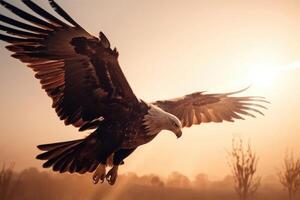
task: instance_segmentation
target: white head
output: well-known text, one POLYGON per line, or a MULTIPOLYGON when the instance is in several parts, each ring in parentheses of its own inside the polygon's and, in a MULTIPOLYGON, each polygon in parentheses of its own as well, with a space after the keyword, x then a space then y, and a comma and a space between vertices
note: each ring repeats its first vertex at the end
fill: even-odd
POLYGON ((152 135, 157 134, 162 130, 168 130, 173 132, 177 137, 177 138, 181 137, 182 133, 181 128, 182 130, 182 125, 179 119, 175 116, 167 112, 152 104, 149 104, 150 108, 144 118, 144 124, 148 131, 148 135, 152 135))

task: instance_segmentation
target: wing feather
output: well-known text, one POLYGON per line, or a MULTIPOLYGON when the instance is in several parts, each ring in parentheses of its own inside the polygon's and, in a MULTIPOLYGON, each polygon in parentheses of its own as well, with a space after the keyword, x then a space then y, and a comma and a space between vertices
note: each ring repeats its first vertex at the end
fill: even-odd
POLYGON ((16 27, 19 28, 30 31, 37 33, 43 34, 47 34, 51 31, 47 30, 34 26, 18 21, 8 17, 1 14, 0 15, 0 21, 1 21, 8 24, 16 27))
POLYGON ((188 127, 192 126, 194 119, 193 121, 194 115, 194 109, 190 109, 192 108, 188 109, 186 110, 188 110, 187 127, 188 127))
POLYGON ((47 29, 52 30, 53 30, 57 27, 56 26, 38 18, 26 12, 25 12, 18 8, 2 0, 0 0, 0 4, 9 10, 13 13, 22 18, 28 21, 29 22, 47 30, 47 29))
POLYGON ((45 36, 38 34, 25 31, 19 30, 5 26, 0 24, 0 30, 4 31, 9 34, 21 37, 32 38, 42 38, 45 36))
POLYGON ((269 103, 264 97, 254 96, 237 97, 231 96, 246 90, 244 89, 239 91, 235 92, 220 94, 206 94, 203 92, 199 92, 187 95, 183 97, 162 101, 157 101, 153 103, 158 106, 162 109, 176 116, 181 120, 183 127, 189 127, 193 124, 207 123, 212 122, 220 122, 225 121, 234 122, 234 119, 245 119, 241 116, 257 117, 253 113, 264 115, 259 109, 268 109, 261 103, 269 103))
MULTIPOLYGON (((25 63, 36 73, 35 77, 40 80, 42 87, 53 100, 52 106, 56 111, 60 119, 64 121, 66 125, 71 124, 84 130, 88 128, 94 128, 104 119, 124 118, 124 116, 118 116, 117 110, 112 111, 112 107, 109 103, 119 104, 120 113, 124 113, 125 107, 136 105, 138 101, 126 79, 118 63, 118 51, 110 49, 110 44, 106 36, 101 31, 99 39, 91 35, 86 31, 77 23, 53 0, 48 0, 51 6, 66 22, 63 21, 54 16, 30 0, 23 0, 21 1, 37 15, 37 17, 20 9, 6 1, 0 0, 0 4, 27 22, 21 22, 0 14, 0 21, 4 23, 0 25, 0 31, 6 32, 6 34, 0 33, 0 40, 10 43, 6 48, 14 53, 12 57, 16 58, 25 63)), ((72 168, 74 163, 70 163, 68 167, 72 168)))
POLYGON ((202 119, 201 112, 200 108, 196 107, 194 108, 195 112, 194 110, 195 116, 195 117, 197 120, 197 124, 199 124, 205 121, 202 119))
POLYGON ((51 22, 52 23, 56 23, 54 24, 59 25, 63 27, 68 27, 68 25, 57 18, 49 13, 45 10, 30 0, 22 0, 24 3, 26 5, 33 11, 39 15, 43 17, 47 20, 51 22))
POLYGON ((66 13, 54 0, 48 0, 53 9, 61 16, 67 21, 76 27, 81 28, 81 26, 66 13))

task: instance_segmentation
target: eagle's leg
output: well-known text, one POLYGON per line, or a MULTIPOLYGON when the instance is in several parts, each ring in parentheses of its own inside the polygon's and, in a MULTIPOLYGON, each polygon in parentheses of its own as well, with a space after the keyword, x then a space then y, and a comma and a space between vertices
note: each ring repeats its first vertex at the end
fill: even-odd
POLYGON ((106 177, 106 168, 107 164, 109 164, 110 157, 114 154, 115 151, 117 151, 122 143, 124 135, 125 134, 119 134, 119 132, 117 131, 112 130, 111 127, 106 127, 102 129, 101 128, 101 132, 96 132, 97 136, 100 140, 99 144, 99 148, 97 149, 98 155, 96 156, 98 160, 99 164, 93 175, 93 183, 96 184, 101 180, 101 183, 103 183, 106 177), (113 132, 116 134, 111 134, 111 132, 113 132))
POLYGON ((94 184, 97 184, 101 179, 101 183, 103 183, 105 179, 106 175, 106 169, 107 165, 110 166, 114 165, 113 164, 113 155, 115 154, 111 154, 107 159, 106 163, 100 163, 96 169, 93 175, 93 180, 94 184))
POLYGON ((118 169, 119 165, 123 164, 124 163, 123 160, 131 154, 136 148, 132 149, 121 149, 114 153, 113 158, 113 166, 109 171, 106 176, 106 179, 110 185, 113 185, 116 181, 118 174, 118 169))
POLYGON ((93 175, 93 183, 96 184, 99 182, 100 179, 102 184, 103 183, 105 179, 106 175, 106 165, 101 163, 100 163, 96 169, 93 175))
POLYGON ((120 165, 113 165, 113 166, 106 175, 106 179, 109 184, 112 185, 114 184, 117 178, 118 174, 118 166, 120 165))

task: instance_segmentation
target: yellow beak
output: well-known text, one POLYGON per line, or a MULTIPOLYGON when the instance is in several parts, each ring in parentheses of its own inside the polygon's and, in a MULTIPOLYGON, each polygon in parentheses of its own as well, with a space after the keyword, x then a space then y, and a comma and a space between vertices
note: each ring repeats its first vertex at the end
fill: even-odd
POLYGON ((177 138, 177 139, 181 137, 182 135, 182 131, 180 130, 178 131, 176 131, 175 134, 177 138))

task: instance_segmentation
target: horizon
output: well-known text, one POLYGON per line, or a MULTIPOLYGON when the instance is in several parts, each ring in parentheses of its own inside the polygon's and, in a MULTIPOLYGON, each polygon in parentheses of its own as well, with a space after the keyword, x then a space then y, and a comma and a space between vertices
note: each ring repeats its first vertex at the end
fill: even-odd
MULTIPOLYGON (((48 172, 41 172, 36 168, 28 168, 17 174, 13 172, 12 187, 11 187, 9 199, 32 199, 38 198, 47 200, 59 197, 62 199, 89 199, 93 200, 104 199, 111 200, 120 199, 124 200, 143 199, 172 199, 177 200, 182 199, 186 200, 201 199, 209 199, 214 200, 221 199, 236 200, 239 198, 235 193, 233 186, 233 181, 232 177, 228 176, 220 180, 214 181, 207 179, 206 175, 201 174, 195 179, 191 180, 190 178, 179 173, 174 173, 166 178, 153 174, 148 174, 143 176, 139 176, 134 173, 130 173, 120 174, 120 180, 112 187, 107 182, 95 188, 88 174, 74 176, 65 174, 61 175, 48 172), (15 183, 14 180, 21 180, 15 183)), ((262 180, 260 188, 255 196, 256 200, 282 200, 287 196, 286 191, 282 189, 282 185, 278 181, 274 181, 274 177, 269 177, 262 180)), ((294 197, 299 197, 299 195, 294 197)))

